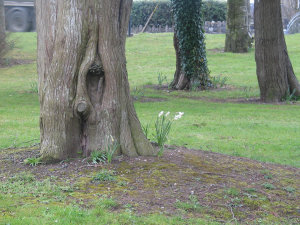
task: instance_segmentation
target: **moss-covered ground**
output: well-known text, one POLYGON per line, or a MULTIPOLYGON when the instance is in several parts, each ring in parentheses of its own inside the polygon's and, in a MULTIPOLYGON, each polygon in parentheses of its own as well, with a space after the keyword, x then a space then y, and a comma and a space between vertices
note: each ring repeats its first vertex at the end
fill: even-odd
MULTIPOLYGON (((23 163, 26 158, 38 156, 38 149, 5 150, 0 156, 1 173, 0 196, 0 223, 18 224, 21 216, 31 223, 35 218, 44 224, 51 224, 55 219, 60 224, 84 224, 102 220, 95 211, 100 210, 102 214, 110 214, 115 216, 106 223, 127 224, 133 224, 137 221, 147 221, 151 216, 164 218, 166 224, 173 220, 178 224, 234 223, 247 224, 298 224, 299 220, 299 194, 300 178, 299 169, 271 164, 262 163, 248 159, 197 150, 191 150, 181 147, 169 146, 161 158, 149 157, 128 158, 124 157, 116 158, 112 164, 92 164, 91 160, 82 158, 72 159, 56 164, 31 167, 23 163), (70 217, 68 223, 64 218, 66 210, 79 211, 83 216, 77 223, 74 217, 70 217), (126 223, 121 223, 120 215, 129 216, 126 223), (63 214, 56 214, 59 207, 63 214)), ((160 224, 159 220, 154 220, 152 224, 160 224)))

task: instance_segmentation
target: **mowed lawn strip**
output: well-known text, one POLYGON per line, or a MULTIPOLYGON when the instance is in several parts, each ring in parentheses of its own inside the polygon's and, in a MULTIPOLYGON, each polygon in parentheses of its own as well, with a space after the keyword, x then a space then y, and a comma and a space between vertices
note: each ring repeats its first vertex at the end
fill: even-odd
MULTIPOLYGON (((225 35, 207 35, 207 47, 209 66, 212 76, 228 77, 227 87, 216 91, 192 92, 170 92, 166 90, 155 90, 151 88, 143 88, 144 85, 158 85, 158 74, 166 76, 169 83, 172 79, 175 68, 175 52, 172 45, 173 34, 169 33, 164 34, 141 34, 128 39, 127 44, 127 58, 129 77, 133 96, 138 89, 142 92, 141 96, 160 98, 164 97, 165 101, 144 102, 136 101, 135 105, 142 124, 146 124, 153 120, 161 110, 173 112, 185 112, 184 117, 173 124, 168 143, 169 144, 245 157, 262 161, 294 166, 299 167, 300 126, 299 104, 284 103, 279 105, 233 102, 232 99, 242 100, 260 97, 255 71, 254 50, 246 54, 236 54, 226 53, 222 51, 225 35)), ((8 68, 0 68, 0 149, 12 147, 26 146, 39 142, 39 109, 38 96, 36 92, 36 82, 37 78, 36 65, 34 62, 29 64, 19 65, 8 68)), ((21 34, 13 34, 9 37, 15 41, 15 47, 9 56, 15 59, 36 59, 36 33, 23 33, 21 34)), ((300 79, 300 34, 286 36, 289 52, 296 74, 300 79)), ((150 125, 150 133, 154 131, 153 121, 150 125)), ((149 137, 154 141, 153 136, 149 137)))

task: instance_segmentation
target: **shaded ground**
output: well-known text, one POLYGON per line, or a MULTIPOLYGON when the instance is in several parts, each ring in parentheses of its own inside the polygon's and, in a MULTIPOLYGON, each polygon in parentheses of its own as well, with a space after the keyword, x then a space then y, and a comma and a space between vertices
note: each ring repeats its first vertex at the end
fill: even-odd
MULTIPOLYGON (((171 96, 178 98, 184 98, 196 100, 200 100, 209 102, 224 103, 233 103, 260 104, 269 104, 276 105, 293 104, 297 104, 299 101, 291 99, 286 101, 274 103, 266 103, 262 101, 259 97, 250 97, 244 98, 246 97, 226 98, 218 98, 202 96, 198 96, 184 95, 192 92, 190 90, 175 90, 169 89, 168 85, 145 85, 144 88, 148 88, 156 90, 160 90, 165 92, 168 93, 174 92, 176 91, 176 94, 171 96)), ((221 88, 220 87, 216 88, 210 88, 209 90, 210 92, 214 92, 231 91, 241 89, 233 86, 227 85, 221 88)), ((196 91, 200 93, 202 92, 200 91, 196 91)))
MULTIPOLYGON (((136 214, 146 214, 160 212, 170 215, 182 214, 186 217, 209 217, 220 222, 256 222, 263 218, 267 222, 296 224, 300 222, 300 198, 299 194, 300 180, 300 169, 272 164, 262 163, 248 159, 229 156, 179 147, 169 146, 162 158, 150 157, 144 157, 134 158, 120 157, 111 164, 93 164, 87 159, 78 158, 51 165, 40 165, 36 167, 31 167, 22 163, 26 158, 38 156, 38 149, 4 150, 0 152, 0 180, 4 185, 14 176, 22 172, 31 173, 40 181, 52 177, 51 182, 63 186, 66 191, 66 202, 76 202, 84 207, 89 207, 93 204, 93 200, 103 196, 113 197, 120 205, 112 210, 119 211, 129 206, 136 214), (92 179, 103 169, 114 171, 116 180, 97 182, 92 179)), ((0 194, 10 192, 0 186, 0 194)), ((31 200, 39 197, 35 196, 31 200)))
POLYGON ((0 61, 0 68, 12 67, 13 66, 26 64, 30 64, 34 62, 34 60, 24 59, 18 59, 10 58, 6 58, 0 61))

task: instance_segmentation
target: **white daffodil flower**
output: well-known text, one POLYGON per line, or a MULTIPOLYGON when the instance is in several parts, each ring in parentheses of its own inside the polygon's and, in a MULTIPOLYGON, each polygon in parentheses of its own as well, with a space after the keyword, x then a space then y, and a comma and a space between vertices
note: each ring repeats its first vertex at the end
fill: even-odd
POLYGON ((158 117, 161 117, 164 113, 164 111, 161 111, 158 115, 158 117))

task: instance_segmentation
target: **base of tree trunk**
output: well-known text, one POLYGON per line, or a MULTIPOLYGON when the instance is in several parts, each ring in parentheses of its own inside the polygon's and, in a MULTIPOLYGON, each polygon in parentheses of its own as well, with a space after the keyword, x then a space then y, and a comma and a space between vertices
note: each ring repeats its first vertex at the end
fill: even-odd
POLYGON ((294 73, 293 68, 288 55, 287 48, 283 31, 280 0, 265 0, 261 1, 255 0, 255 32, 256 30, 255 39, 255 54, 257 69, 257 74, 260 91, 261 100, 265 102, 278 102, 285 101, 286 97, 291 95, 300 96, 300 85, 294 73))
POLYGON ((96 150, 103 151, 110 145, 117 143, 119 147, 114 155, 123 154, 129 156, 152 156, 158 154, 144 135, 130 96, 128 79, 126 67, 125 48, 126 35, 132 0, 118 0, 112 1, 100 0, 50 1, 36 0, 37 12, 39 89, 41 110, 40 112, 41 148, 42 159, 48 161, 57 161, 77 156, 80 151, 86 157, 96 150))

